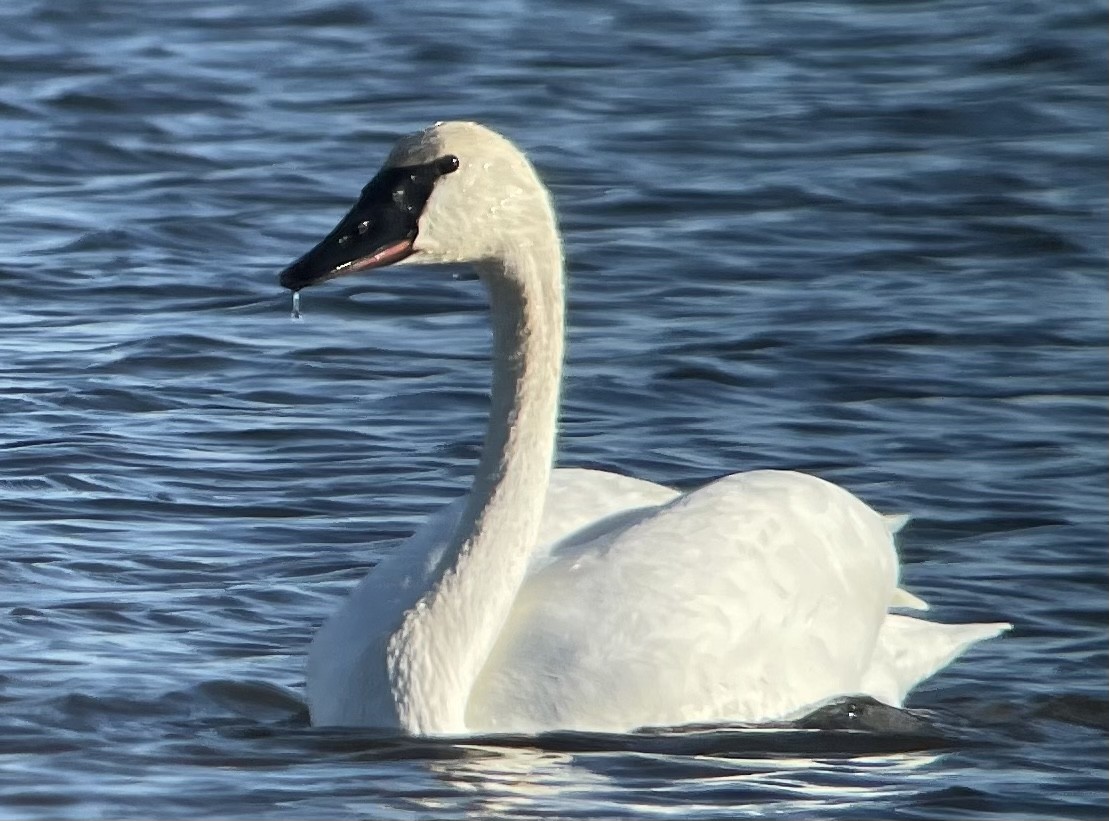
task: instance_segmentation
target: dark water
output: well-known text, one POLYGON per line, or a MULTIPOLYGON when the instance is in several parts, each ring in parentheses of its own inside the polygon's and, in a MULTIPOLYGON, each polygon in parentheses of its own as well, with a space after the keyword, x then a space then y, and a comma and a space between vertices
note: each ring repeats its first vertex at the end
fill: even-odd
POLYGON ((0 812, 8 818, 237 817, 279 818, 644 817, 1104 818, 1106 806, 1106 12, 1094 2, 715 2, 420 3, 41 0, 4 0, 0 15, 0 812), (399 135, 438 119, 482 119, 528 149, 557 196, 570 264, 570 352, 560 461, 615 469, 682 486, 754 466, 800 468, 844 484, 882 510, 916 514, 902 541, 906 581, 944 620, 1011 619, 1013 634, 981 646, 914 694, 904 727, 760 732, 721 728, 628 737, 580 735, 426 743, 307 728, 300 696, 308 636, 344 590, 430 510, 466 487, 486 414, 487 319, 479 285, 441 270, 398 270, 307 292, 304 322, 292 323, 274 274, 329 229, 399 135))

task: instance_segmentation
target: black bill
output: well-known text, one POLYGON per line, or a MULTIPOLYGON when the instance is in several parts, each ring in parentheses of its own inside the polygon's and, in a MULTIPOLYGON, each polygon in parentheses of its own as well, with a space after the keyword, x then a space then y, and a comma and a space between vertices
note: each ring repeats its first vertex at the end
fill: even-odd
POLYGON ((447 155, 431 162, 419 165, 385 167, 367 184, 355 206, 325 238, 281 273, 279 284, 294 291, 340 276, 395 263, 411 255, 418 232, 418 221, 438 179, 458 169, 458 157, 447 155))

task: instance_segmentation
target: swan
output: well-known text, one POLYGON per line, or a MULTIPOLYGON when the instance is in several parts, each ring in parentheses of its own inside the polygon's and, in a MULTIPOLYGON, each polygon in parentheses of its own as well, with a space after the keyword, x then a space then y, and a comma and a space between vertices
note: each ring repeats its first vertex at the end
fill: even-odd
POLYGON ((280 283, 294 292, 336 277, 393 264, 468 263, 475 267, 490 299, 493 343, 490 418, 470 493, 433 514, 409 539, 374 567, 316 633, 308 651, 306 696, 313 725, 371 726, 421 736, 560 730, 627 732, 649 726, 789 720, 841 695, 864 694, 898 707, 909 690, 976 642, 1008 630, 1009 624, 940 624, 889 611, 893 608, 926 609, 926 603, 898 587, 899 564, 892 537, 903 518, 882 516, 838 485, 799 472, 757 470, 729 475, 687 493, 619 474, 583 469, 552 469, 563 358, 564 295, 561 242, 549 194, 524 154, 500 134, 474 122, 443 122, 400 140, 351 210, 330 234, 281 272, 280 283))

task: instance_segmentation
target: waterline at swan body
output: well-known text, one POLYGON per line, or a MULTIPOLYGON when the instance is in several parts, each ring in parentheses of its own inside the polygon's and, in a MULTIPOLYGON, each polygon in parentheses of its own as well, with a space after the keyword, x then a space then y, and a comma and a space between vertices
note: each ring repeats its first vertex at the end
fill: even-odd
POLYGON ((941 668, 974 642, 1003 632, 1007 624, 942 625, 888 612, 893 608, 924 604, 898 587, 898 562, 892 535, 896 525, 841 488, 805 474, 772 470, 734 474, 687 493, 601 471, 552 469, 563 352, 563 278, 561 244, 549 196, 525 156, 503 137, 479 125, 453 121, 402 139, 352 209, 331 234, 284 271, 281 284, 295 290, 338 276, 397 263, 472 262, 489 294, 493 332, 491 416, 471 492, 439 512, 368 574, 317 633, 309 650, 307 696, 313 724, 387 727, 421 735, 562 729, 629 731, 639 727, 707 722, 759 722, 797 716, 833 697, 861 693, 898 706, 910 688, 941 668))

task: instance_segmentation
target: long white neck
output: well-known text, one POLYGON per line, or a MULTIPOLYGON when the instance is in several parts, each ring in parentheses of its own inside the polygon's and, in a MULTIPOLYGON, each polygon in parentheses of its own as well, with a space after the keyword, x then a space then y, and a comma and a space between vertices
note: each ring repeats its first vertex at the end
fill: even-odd
POLYGON ((490 418, 482 454, 466 508, 433 575, 435 581, 406 617, 388 645, 389 677, 401 727, 415 734, 464 733, 466 706, 470 691, 510 612, 537 540, 554 454, 563 348, 562 252, 552 223, 549 233, 480 270, 490 295, 493 331, 493 376, 490 418))

